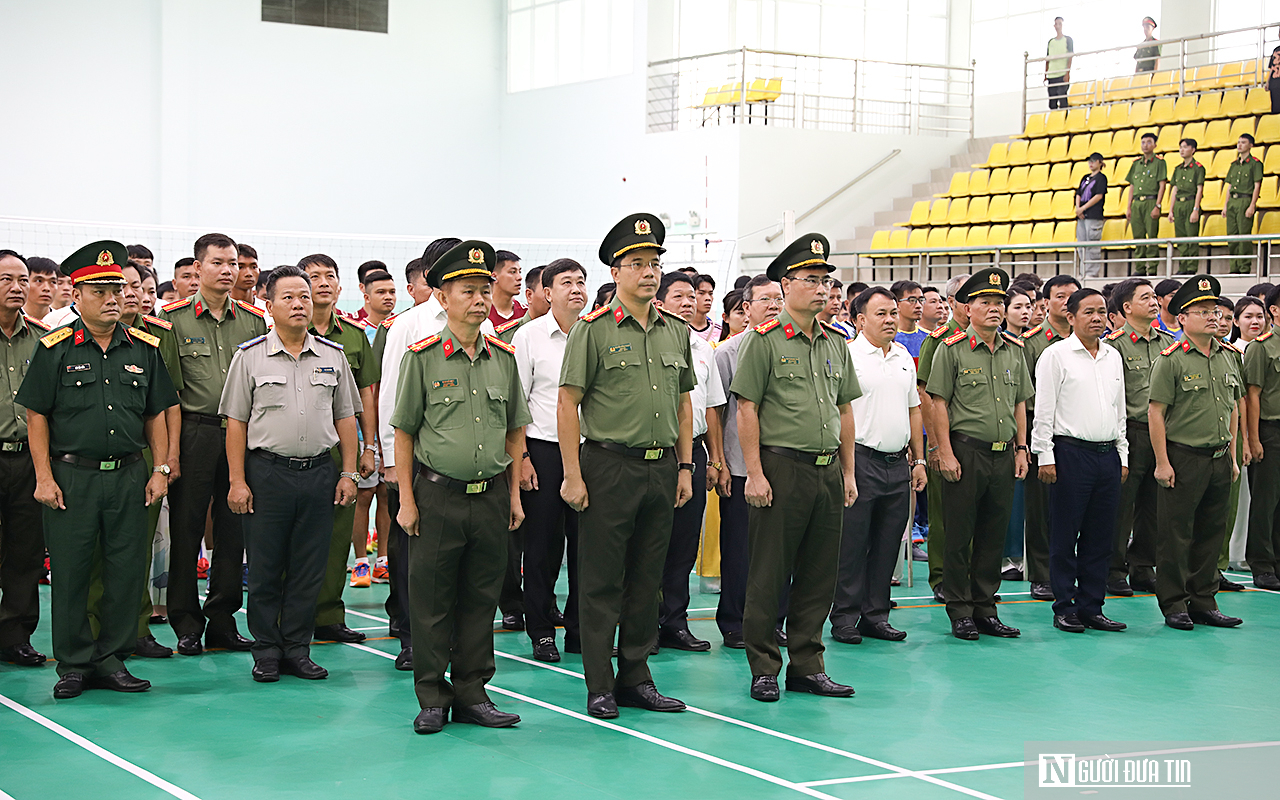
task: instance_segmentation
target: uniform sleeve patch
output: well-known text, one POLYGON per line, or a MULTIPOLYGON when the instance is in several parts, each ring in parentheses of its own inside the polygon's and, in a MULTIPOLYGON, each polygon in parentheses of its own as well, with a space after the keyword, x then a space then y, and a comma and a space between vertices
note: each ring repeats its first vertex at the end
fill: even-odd
POLYGON ((394 321, 398 315, 392 314, 384 320, 381 324, 382 327, 389 329, 394 321))
POLYGON ((56 330, 40 339, 41 343, 47 348, 51 348, 71 335, 71 329, 68 325, 56 330))
POLYGON ((775 318, 759 325, 754 328, 755 331, 760 334, 764 334, 775 328, 781 323, 775 318))
POLYGON ((966 339, 967 335, 965 331, 961 330, 956 332, 950 336, 943 340, 943 344, 950 346, 966 339))
POLYGON ((1268 330, 1267 332, 1257 337, 1256 336, 1256 341, 1261 341, 1265 340, 1269 338, 1274 334, 1274 330, 1268 330))
POLYGON ((369 327, 367 323, 353 316, 341 312, 339 315, 343 321, 361 329, 366 329, 369 327))
POLYGON ((239 349, 243 350, 262 342, 268 337, 265 334, 249 340, 239 345, 239 349))
POLYGON ((171 322, 149 315, 144 314, 143 319, 149 324, 168 330, 172 330, 173 326, 171 322))
POLYGON ((409 346, 408 349, 414 352, 420 352, 424 350, 428 347, 440 341, 440 334, 434 334, 409 346))
POLYGON ((485 334, 485 341, 513 355, 515 354, 515 347, 492 335, 485 334))
POLYGON ((845 332, 833 325, 826 322, 820 323, 828 330, 843 339, 848 341, 850 338, 845 332))

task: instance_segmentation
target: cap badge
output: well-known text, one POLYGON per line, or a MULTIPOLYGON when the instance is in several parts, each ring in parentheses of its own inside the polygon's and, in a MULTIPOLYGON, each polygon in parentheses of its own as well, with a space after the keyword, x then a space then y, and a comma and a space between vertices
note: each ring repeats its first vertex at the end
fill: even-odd
POLYGON ((474 248, 469 251, 468 260, 471 263, 476 264, 480 264, 484 263, 484 256, 483 251, 479 248, 474 248))
POLYGON ((1199 290, 1204 291, 1209 291, 1211 287, 1210 281, 1207 279, 1201 279, 1198 284, 1199 290))
POLYGON ((110 266, 115 264, 112 254, 108 250, 104 250, 99 253, 97 260, 97 266, 110 266))
POLYGON ((989 276, 989 284, 999 286, 1001 282, 999 274, 993 273, 989 276))
POLYGON ((823 256, 824 254, 824 246, 820 240, 811 240, 811 252, 816 255, 823 256))
POLYGON ((650 223, 646 219, 641 219, 636 221, 634 230, 636 235, 645 236, 650 235, 652 231, 650 223))

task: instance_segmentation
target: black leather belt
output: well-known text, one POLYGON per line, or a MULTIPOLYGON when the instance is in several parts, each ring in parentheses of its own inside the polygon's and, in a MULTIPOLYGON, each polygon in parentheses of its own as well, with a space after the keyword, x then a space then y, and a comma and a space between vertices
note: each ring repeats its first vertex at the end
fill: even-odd
POLYGON ((457 492, 470 495, 484 493, 497 484, 496 476, 486 479, 474 481, 463 481, 451 478, 435 471, 419 463, 419 476, 427 480, 445 487, 457 492))
POLYGON ((674 454, 674 448, 669 447, 639 448, 634 448, 610 442, 605 442, 593 440, 586 440, 585 444, 634 458, 649 461, 660 460, 669 455, 674 454))
POLYGON ((138 452, 118 459, 108 460, 96 460, 69 454, 56 456, 57 460, 82 468, 100 471, 112 471, 139 461, 143 458, 142 453, 138 452))
POLYGON ((1134 428, 1144 431, 1149 431, 1149 427, 1147 422, 1131 419, 1127 419, 1127 427, 1134 428))
POLYGON ((896 452, 890 453, 877 450, 868 446, 855 443, 855 453, 862 454, 880 460, 888 464, 894 464, 906 457, 906 448, 896 452))
POLYGON ((835 461, 838 451, 809 452, 783 447, 765 446, 761 445, 760 449, 766 451, 789 458, 802 463, 806 463, 821 467, 829 465, 835 461))
POLYGON ((1136 195, 1132 198, 1136 200, 1154 199, 1156 198, 1156 194, 1149 194, 1147 195, 1136 195))
POLYGON ((190 412, 184 411, 181 418, 185 421, 190 421, 195 423, 223 428, 226 428, 226 421, 223 417, 195 412, 190 412))
POLYGON ((951 432, 950 437, 953 442, 958 441, 980 450, 995 452, 1004 452, 1012 449, 1012 442, 1006 441, 991 442, 983 440, 960 433, 951 432))
POLYGON ((1052 441, 1056 444, 1064 444, 1082 449, 1101 453, 1110 451, 1116 449, 1116 440, 1102 441, 1091 441, 1063 435, 1054 435, 1052 441))
POLYGON ((1252 198, 1252 192, 1247 193, 1231 192, 1229 196, 1233 199, 1246 198, 1252 198))
POLYGON ((692 442, 694 446, 705 445, 706 434, 703 434, 693 437, 692 442))
POLYGON ((0 455, 14 455, 24 453, 28 448, 28 444, 27 440, 11 441, 0 442, 0 455))
POLYGON ((1216 459, 1225 456, 1230 450, 1230 444, 1226 444, 1218 447, 1200 447, 1192 446, 1172 441, 1167 441, 1167 447, 1173 448, 1204 457, 1216 459))
POLYGON ((283 456, 264 450, 257 449, 249 451, 251 455, 263 460, 284 466, 289 469, 297 471, 309 470, 319 466, 327 461, 332 462, 332 456, 328 452, 312 457, 291 457, 283 456))

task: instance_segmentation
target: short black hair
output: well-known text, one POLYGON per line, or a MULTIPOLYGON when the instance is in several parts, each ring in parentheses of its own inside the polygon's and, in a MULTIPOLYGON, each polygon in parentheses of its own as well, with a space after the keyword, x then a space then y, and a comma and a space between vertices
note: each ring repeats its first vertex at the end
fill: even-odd
POLYGON ((1267 293, 1264 303, 1266 304, 1268 311, 1274 306, 1280 306, 1280 285, 1275 285, 1267 293))
POLYGON ((1260 299, 1264 299, 1269 291, 1273 288, 1273 284, 1269 282, 1264 282, 1262 283, 1255 284, 1247 290, 1246 295, 1256 297, 1260 299))
POLYGON ((593 310, 603 307, 609 303, 616 290, 616 283, 612 282, 607 282, 598 288, 593 306, 593 310))
POLYGON ((1116 302, 1117 308, 1123 315, 1123 307, 1125 303, 1131 302, 1134 295, 1139 287, 1144 286, 1152 286, 1151 282, 1142 277, 1131 277, 1120 281, 1114 288, 1111 295, 1111 299, 1116 302))
POLYGON ((308 266, 314 264, 327 267, 333 270, 336 276, 340 277, 338 266, 335 260, 326 254, 318 253, 309 255, 300 259, 297 265, 298 268, 305 271, 308 266))
POLYGON ((461 244, 463 240, 453 237, 443 237, 435 240, 427 245, 421 258, 421 268, 423 272, 429 271, 440 258, 450 250, 461 244))
POLYGON ((657 300, 661 301, 665 300, 671 286, 677 283, 684 283, 689 285, 690 289, 696 292, 696 286, 692 277, 686 273, 679 270, 667 273, 662 276, 656 296, 657 300))
POLYGON ((1156 134, 1150 131, 1145 131, 1140 137, 1140 141, 1149 138, 1154 141, 1158 140, 1156 134))
POLYGON ((203 259, 209 247, 228 248, 235 249, 237 245, 235 241, 230 237, 220 233, 211 233, 200 236, 196 241, 194 245, 194 260, 199 261, 203 259))
POLYGON ((909 293, 913 291, 923 289, 920 283, 910 280, 899 280, 890 285, 889 290, 896 301, 900 301, 909 293))
POLYGON ((1036 289, 1040 289, 1044 282, 1034 271, 1030 271, 1017 274, 1012 277, 1011 284, 1027 284, 1036 289))
POLYGON ((842 288, 843 286, 842 282, 838 279, 833 277, 832 280, 832 284, 831 288, 837 290, 842 288))
POLYGON ((196 261, 196 259, 191 257, 184 257, 175 262, 175 267, 174 265, 175 272, 182 268, 193 265, 196 261))
POLYGON ((389 273, 389 269, 385 263, 379 260, 370 260, 361 264, 357 269, 358 283, 365 284, 366 276, 370 271, 378 270, 389 273))
MULTIPOLYGON (((1090 288, 1079 288, 1068 298, 1067 305, 1067 313, 1076 314, 1081 303, 1088 298, 1094 296, 1103 297, 1102 293, 1096 289, 1090 288)), ((1106 305, 1104 297, 1104 306, 1106 305)))
POLYGON ((265 270, 260 270, 258 278, 255 284, 255 289, 260 291, 264 288, 267 281, 272 270, 270 268, 265 270))
POLYGON ((1220 296, 1215 299, 1216 305, 1220 306, 1232 311, 1234 310, 1234 306, 1231 300, 1226 297, 1220 296))
POLYGON ((1103 162, 1105 159, 1103 155, 1099 152, 1095 151, 1088 156, 1087 161, 1092 162, 1103 162))
POLYGON ((856 296, 853 301, 854 313, 857 315, 864 313, 866 306, 873 297, 878 296, 882 296, 886 298, 891 302, 896 304, 897 300, 891 291, 879 286, 866 288, 856 296))
POLYGON ((302 268, 295 266, 287 265, 283 265, 271 270, 265 284, 264 291, 265 297, 269 300, 274 299, 274 293, 276 285, 279 280, 290 277, 302 278, 310 289, 311 281, 302 268))
POLYGON ((925 285, 921 287, 922 293, 926 295, 930 293, 934 293, 940 296, 943 295, 941 291, 938 287, 930 285, 925 285))
POLYGON ((1056 287, 1067 285, 1074 285, 1078 291, 1081 287, 1080 281, 1073 276, 1068 274, 1058 274, 1049 278, 1040 288, 1044 297, 1048 298, 1056 287))
POLYGON ((519 256, 512 252, 507 250, 497 250, 495 254, 495 264, 499 264, 507 261, 514 262, 518 262, 521 260, 519 256))
POLYGON ((176 292, 176 289, 172 281, 165 281, 157 286, 157 297, 162 296, 168 292, 176 292))
POLYGON ((425 268, 423 267, 421 258, 415 258, 408 262, 405 269, 406 281, 412 283, 416 275, 420 275, 425 272, 425 268))
POLYGON ((541 286, 545 288, 551 288, 559 275, 567 272, 576 271, 581 272, 584 279, 587 277, 586 270, 580 263, 575 260, 567 258, 559 258, 542 268, 540 279, 541 286))
POLYGON ((1194 149, 1198 149, 1198 143, 1196 139, 1192 138, 1182 138, 1179 143, 1180 145, 1185 144, 1190 145, 1194 149))
POLYGON ((1167 278, 1155 285, 1155 295, 1160 298, 1170 295, 1177 291, 1181 285, 1179 281, 1167 278))
POLYGON ((29 274, 59 274, 59 269, 57 263, 50 259, 43 257, 36 256, 27 258, 26 262, 29 274))
POLYGON ((869 285, 860 281, 855 281, 850 283, 846 289, 846 294, 848 298, 852 298, 869 288, 869 285))
POLYGON ((1247 133, 1243 133, 1239 135, 1238 139, 1246 139, 1252 147, 1255 143, 1254 135, 1247 133))
POLYGON ((734 286, 735 289, 744 289, 748 283, 753 277, 745 275, 741 275, 735 279, 734 286))
POLYGON ((154 260, 154 256, 151 250, 144 245, 140 244, 133 244, 126 247, 127 257, 133 259, 149 259, 154 260))
POLYGON ((526 289, 531 289, 541 286, 541 275, 546 265, 537 266, 525 273, 524 279, 526 289))
POLYGON ((1008 308, 1014 298, 1018 296, 1026 297, 1029 301, 1034 302, 1038 291, 1025 282, 1020 284, 1011 284, 1005 296, 1005 307, 1008 308))
POLYGON ((380 269, 374 269, 367 272, 362 283, 367 289, 370 284, 386 280, 394 281, 393 277, 388 271, 380 269))
POLYGON ((716 288, 716 283, 713 277, 708 274, 697 274, 694 278, 695 290, 700 290, 703 284, 710 284, 713 290, 716 288))
POLYGON ((259 257, 255 248, 250 245, 242 243, 237 243, 237 251, 239 256, 251 258, 256 261, 259 257))
POLYGON ((743 288, 744 301, 750 302, 753 298, 755 288, 776 283, 765 274, 760 274, 750 278, 743 288))
POLYGON ((7 257, 13 257, 20 261, 24 266, 27 266, 27 259, 15 251, 10 249, 0 249, 0 259, 7 257))

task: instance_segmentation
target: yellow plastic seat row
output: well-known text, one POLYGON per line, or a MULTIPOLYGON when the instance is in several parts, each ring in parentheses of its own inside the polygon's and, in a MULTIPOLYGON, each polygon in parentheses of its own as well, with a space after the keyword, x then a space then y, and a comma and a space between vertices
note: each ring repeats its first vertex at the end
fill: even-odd
POLYGON ((1252 60, 1190 67, 1182 71, 1174 69, 1106 79, 1073 83, 1068 87, 1067 98, 1069 107, 1094 105, 1100 103, 1115 103, 1177 94, 1181 91, 1188 93, 1198 93, 1256 85, 1259 81, 1259 63, 1252 60))

